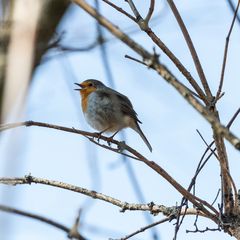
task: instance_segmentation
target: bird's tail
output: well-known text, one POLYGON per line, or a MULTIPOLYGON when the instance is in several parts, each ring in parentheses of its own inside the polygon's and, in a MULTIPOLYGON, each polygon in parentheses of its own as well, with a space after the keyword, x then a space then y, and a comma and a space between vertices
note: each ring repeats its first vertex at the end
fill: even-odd
POLYGON ((137 127, 133 128, 141 137, 149 149, 151 153, 152 152, 152 148, 149 142, 144 134, 141 129, 138 123, 136 121, 136 126, 137 127))

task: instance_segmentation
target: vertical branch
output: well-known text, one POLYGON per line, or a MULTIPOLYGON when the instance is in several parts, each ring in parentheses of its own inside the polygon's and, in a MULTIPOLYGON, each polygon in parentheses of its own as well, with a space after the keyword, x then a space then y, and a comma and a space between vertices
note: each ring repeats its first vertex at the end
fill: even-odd
MULTIPOLYGON (((232 192, 232 187, 236 186, 235 185, 235 184, 232 180, 230 173, 225 144, 222 136, 218 134, 214 131, 214 138, 219 158, 220 166, 221 170, 222 186, 222 194, 224 210, 227 215, 232 213, 234 204, 236 207, 236 199, 235 201, 235 205, 234 203, 232 192)), ((234 16, 227 36, 225 45, 223 61, 221 75, 219 86, 216 94, 215 103, 217 102, 222 92, 225 70, 226 66, 227 58, 229 43, 230 38, 236 18, 240 3, 240 1, 239 0, 234 14, 234 16)), ((219 120, 219 116, 217 111, 215 111, 216 115, 219 120)))
MULTIPOLYGON (((224 140, 221 134, 217 133, 215 129, 213 127, 213 136, 215 143, 219 162, 221 171, 221 179, 223 199, 224 209, 226 214, 229 214, 233 208, 234 202, 233 204, 232 191, 232 186, 230 176, 228 159, 225 145, 224 140)), ((215 111, 216 116, 219 120, 219 115, 217 111, 215 111)))

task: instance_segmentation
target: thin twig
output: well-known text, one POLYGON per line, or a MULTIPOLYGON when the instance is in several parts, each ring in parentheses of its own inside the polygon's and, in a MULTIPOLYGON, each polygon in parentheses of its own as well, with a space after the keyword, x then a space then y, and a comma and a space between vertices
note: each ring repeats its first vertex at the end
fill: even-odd
POLYGON ((77 216, 73 225, 70 230, 68 234, 68 238, 73 239, 71 238, 75 238, 75 236, 79 235, 78 230, 80 223, 81 210, 81 208, 78 212, 77 216))
MULTIPOLYGON (((52 226, 57 228, 69 234, 71 230, 71 228, 69 228, 64 225, 50 219, 42 216, 25 211, 24 211, 14 208, 2 205, 0 205, 0 211, 2 211, 15 214, 22 216, 23 216, 37 220, 52 226)), ((75 231, 74 235, 71 235, 71 237, 77 239, 82 240, 86 239, 80 235, 78 231, 75 231)))
POLYGON ((214 205, 217 200, 218 197, 221 191, 221 189, 218 189, 218 191, 214 200, 213 201, 211 205, 214 205))
POLYGON ((215 152, 216 149, 213 150, 208 144, 198 129, 196 130, 198 134, 204 143, 207 147, 207 149, 211 151, 212 153, 216 158, 216 159, 220 160, 219 159, 216 153, 215 152))
POLYGON ((148 13, 145 19, 146 23, 148 24, 152 16, 154 10, 155 0, 150 0, 150 5, 148 13))
POLYGON ((187 29, 176 6, 173 0, 167 0, 168 3, 177 21, 180 28, 185 39, 191 54, 197 71, 201 81, 206 94, 208 98, 209 103, 209 105, 212 100, 212 94, 207 81, 201 64, 199 58, 192 41, 187 29))
POLYGON ((227 123, 227 128, 230 129, 230 128, 238 115, 240 112, 240 107, 235 113, 231 119, 230 120, 228 124, 227 123))
POLYGON ((217 93, 216 94, 215 104, 218 99, 222 91, 223 84, 225 72, 227 58, 228 52, 229 42, 230 38, 233 28, 237 15, 238 10, 239 8, 240 2, 239 0, 234 14, 234 15, 229 31, 227 36, 226 39, 224 53, 223 61, 222 66, 220 81, 217 93))
POLYGON ((131 15, 124 10, 113 3, 107 0, 101 0, 103 1, 107 4, 114 8, 115 9, 129 18, 133 21, 136 22, 136 19, 131 15))
MULTIPOLYGON (((234 0, 227 0, 227 4, 228 3, 231 10, 234 15, 235 12, 235 7, 233 1, 234 0)), ((237 15, 238 24, 240 24, 240 17, 237 15)))
POLYGON ((128 235, 126 235, 126 236, 119 239, 109 239, 112 240, 126 240, 142 232, 144 232, 144 231, 153 227, 161 224, 171 220, 171 216, 166 218, 165 218, 159 221, 153 223, 141 228, 138 230, 128 235))
MULTIPOLYGON (((125 58, 127 58, 141 64, 150 68, 152 68, 152 66, 148 64, 143 61, 140 60, 128 55, 125 55, 125 58)), ((201 100, 200 96, 190 89, 185 85, 184 85, 186 89, 188 89, 189 92, 194 96, 201 100)))
POLYGON ((140 14, 132 0, 126 0, 124 1, 128 2, 129 5, 132 11, 135 16, 137 21, 139 21, 141 18, 143 20, 140 14))

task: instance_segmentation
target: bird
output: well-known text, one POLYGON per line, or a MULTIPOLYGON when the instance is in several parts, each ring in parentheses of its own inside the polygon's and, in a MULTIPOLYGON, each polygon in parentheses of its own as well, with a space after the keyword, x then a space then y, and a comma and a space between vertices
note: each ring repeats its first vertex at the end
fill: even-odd
POLYGON ((88 124, 93 128, 98 131, 100 135, 103 133, 115 133, 110 137, 112 138, 121 130, 128 127, 134 130, 139 134, 150 151, 152 153, 152 148, 149 142, 138 124, 142 123, 138 118, 137 114, 134 109, 132 104, 128 97, 103 84, 101 81, 94 79, 88 79, 80 83, 75 83, 79 88, 73 89, 80 92, 81 98, 81 105, 84 116, 88 124))

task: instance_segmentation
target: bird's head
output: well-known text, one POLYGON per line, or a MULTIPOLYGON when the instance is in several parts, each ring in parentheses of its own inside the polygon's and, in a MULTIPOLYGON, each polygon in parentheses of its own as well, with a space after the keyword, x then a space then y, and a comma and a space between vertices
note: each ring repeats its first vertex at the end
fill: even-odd
POLYGON ((74 83, 79 87, 81 88, 74 89, 74 90, 80 91, 81 95, 85 95, 86 93, 86 95, 90 94, 90 93, 102 88, 106 86, 101 82, 97 80, 93 79, 89 79, 87 80, 86 80, 79 84, 80 83, 74 83))

